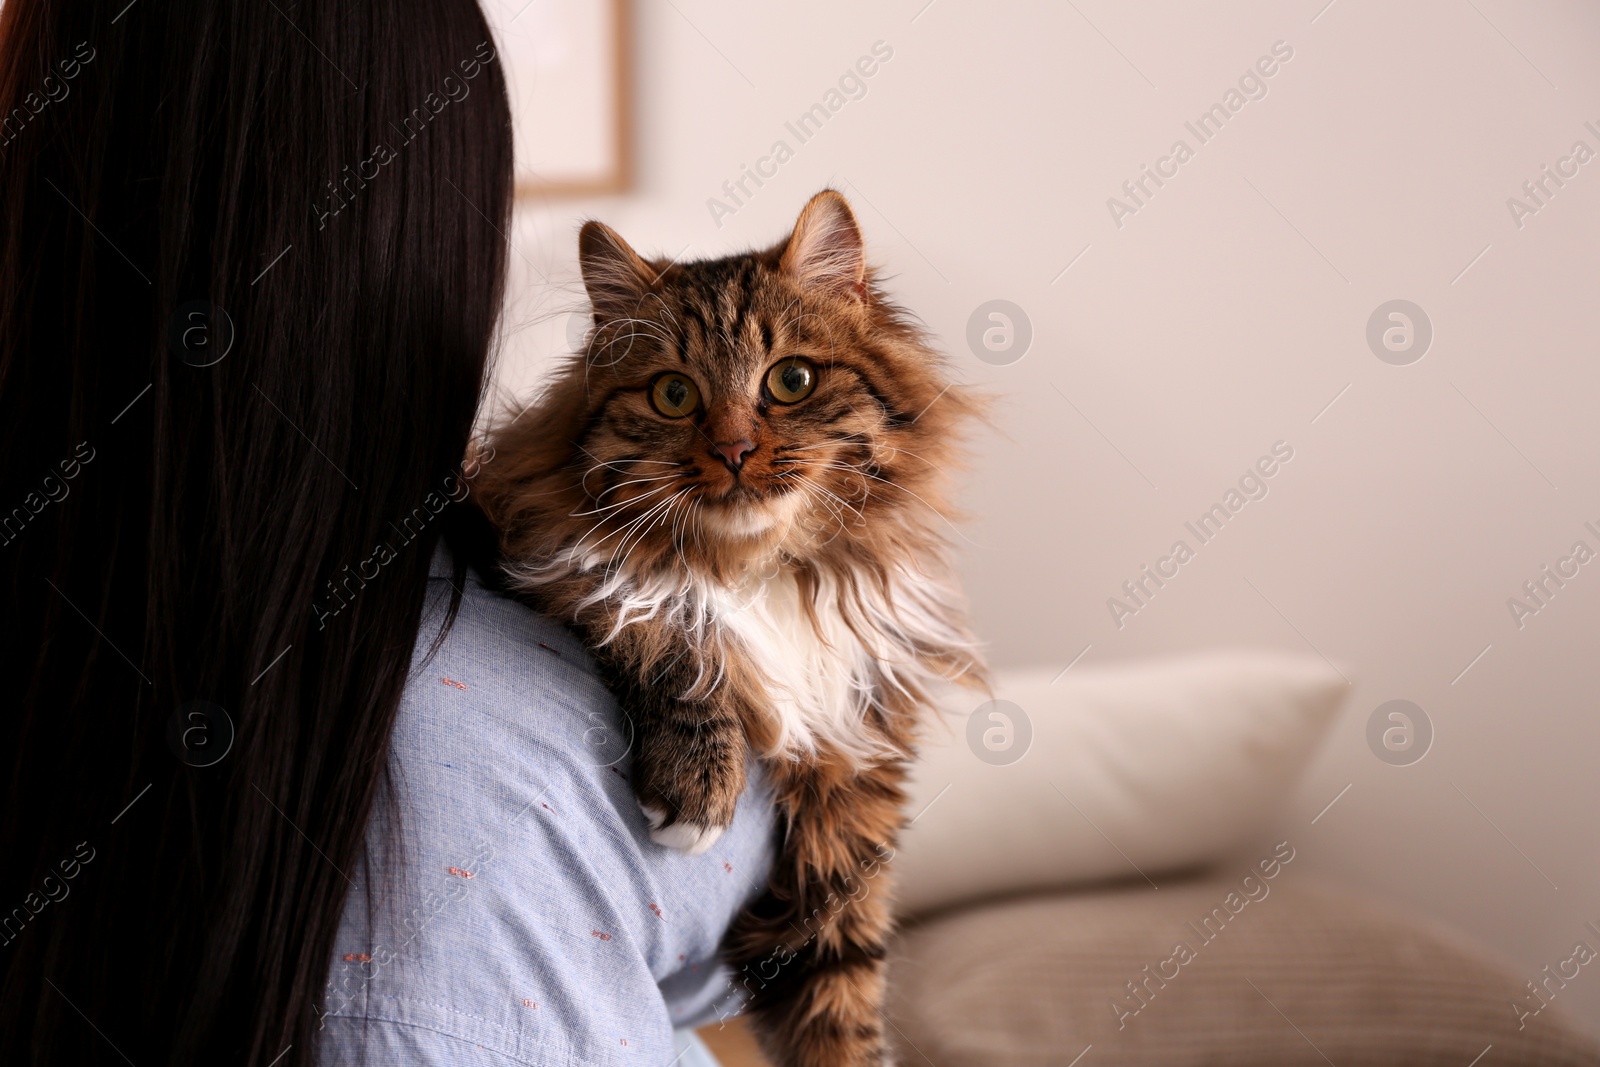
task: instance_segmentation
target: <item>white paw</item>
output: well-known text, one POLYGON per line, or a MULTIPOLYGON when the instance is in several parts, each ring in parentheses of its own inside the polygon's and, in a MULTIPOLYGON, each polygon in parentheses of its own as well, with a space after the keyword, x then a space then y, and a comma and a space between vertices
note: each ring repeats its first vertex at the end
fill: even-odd
POLYGON ((663 827, 668 815, 663 808, 641 802, 640 807, 650 826, 650 836, 653 841, 664 846, 685 852, 690 855, 701 855, 723 834, 724 827, 712 827, 686 822, 679 822, 663 827))
POLYGON ((685 822, 677 822, 665 827, 651 829, 650 835, 652 840, 659 844, 693 855, 700 855, 710 848, 722 834, 725 828, 718 826, 706 826, 685 822))

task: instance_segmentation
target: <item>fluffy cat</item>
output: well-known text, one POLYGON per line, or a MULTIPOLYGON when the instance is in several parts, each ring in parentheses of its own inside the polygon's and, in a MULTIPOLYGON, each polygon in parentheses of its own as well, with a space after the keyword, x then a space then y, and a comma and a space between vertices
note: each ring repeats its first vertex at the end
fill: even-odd
POLYGON ((584 637, 634 729, 633 783, 656 842, 696 854, 708 848, 732 817, 750 755, 761 760, 777 800, 780 853, 764 895, 731 929, 723 951, 749 994, 754 1027, 772 1061, 785 1065, 866 1065, 886 1062, 881 1004, 886 939, 891 929, 887 867, 902 820, 904 766, 936 689, 951 681, 982 685, 983 666, 966 625, 944 538, 944 468, 959 456, 958 432, 974 404, 945 378, 941 360, 904 313, 886 299, 865 262, 861 231, 844 197, 828 189, 809 201, 788 238, 768 250, 698 262, 645 261, 612 229, 591 220, 580 233, 580 262, 594 317, 587 343, 530 410, 492 436, 496 462, 481 474, 478 499, 497 530, 508 585, 584 637))

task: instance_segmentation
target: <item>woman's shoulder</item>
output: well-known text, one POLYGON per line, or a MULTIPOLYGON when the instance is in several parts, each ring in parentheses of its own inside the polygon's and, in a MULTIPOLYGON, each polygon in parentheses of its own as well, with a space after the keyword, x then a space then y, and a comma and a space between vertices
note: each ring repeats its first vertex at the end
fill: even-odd
MULTIPOLYGON (((432 1033, 495 1051, 518 1063, 620 1064, 638 1056, 671 1059, 673 1026, 704 1021, 738 1002, 738 992, 718 963, 717 946, 731 919, 762 891, 770 862, 774 816, 760 775, 755 773, 728 832, 701 857, 672 852, 651 842, 630 781, 633 732, 581 642, 560 623, 436 562, 408 681, 392 732, 388 789, 381 794, 368 828, 366 861, 356 868, 328 985, 322 1051, 327 1063, 353 1062, 374 1024, 384 1024, 394 1041, 432 1033), (439 630, 456 595, 459 609, 442 639, 439 630)), ((448 1048, 413 1062, 453 1062, 448 1048)))
POLYGON ((468 569, 459 576, 441 551, 431 567, 427 600, 413 657, 412 674, 404 698, 410 705, 460 702, 456 694, 477 691, 485 698, 526 708, 533 694, 568 711, 615 705, 587 649, 566 626, 520 601, 497 592, 476 570, 468 569), (440 639, 452 599, 458 601, 455 615, 440 639), (437 666, 469 677, 455 678, 435 670, 437 666))
POLYGON ((626 782, 633 735, 630 717, 616 702, 585 647, 567 627, 520 601, 495 591, 475 570, 458 575, 436 558, 408 681, 396 720, 390 759, 391 775, 431 804, 448 803, 453 817, 499 820, 526 814, 522 806, 537 802, 552 807, 558 798, 583 798, 591 829, 626 838, 635 814, 626 782))

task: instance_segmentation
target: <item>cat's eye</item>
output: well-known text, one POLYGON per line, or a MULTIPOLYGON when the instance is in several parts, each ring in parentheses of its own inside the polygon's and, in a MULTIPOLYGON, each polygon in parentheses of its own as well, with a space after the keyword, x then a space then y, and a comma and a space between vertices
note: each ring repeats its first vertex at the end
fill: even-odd
POLYGON ((693 412, 699 404, 700 395, 697 387, 691 379, 681 373, 671 372, 657 377, 652 384, 650 392, 650 402, 657 412, 668 418, 681 418, 693 412))
POLYGON ((794 404, 809 396, 817 384, 817 369, 807 360, 797 357, 792 357, 778 362, 769 369, 766 381, 767 390, 774 400, 783 404, 794 404))

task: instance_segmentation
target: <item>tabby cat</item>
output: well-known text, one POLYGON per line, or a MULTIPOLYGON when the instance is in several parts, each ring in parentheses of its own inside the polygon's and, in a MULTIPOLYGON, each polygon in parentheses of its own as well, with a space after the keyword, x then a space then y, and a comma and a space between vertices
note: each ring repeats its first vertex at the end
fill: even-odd
POLYGON ((983 666, 965 624, 943 534, 944 467, 958 456, 958 431, 975 404, 944 377, 942 362, 907 316, 885 298, 865 262, 861 231, 845 198, 829 189, 811 199, 788 238, 768 250, 698 262, 643 260, 614 230, 591 220, 580 233, 580 262, 594 320, 586 344, 531 409, 493 436, 496 462, 481 474, 479 502, 498 531, 507 583, 541 608, 575 627, 592 651, 635 731, 632 781, 656 842, 694 854, 707 849, 731 820, 751 755, 761 760, 777 800, 780 854, 764 896, 739 918, 724 944, 767 1054, 779 1065, 866 1065, 886 1062, 882 1001, 885 942, 892 926, 886 868, 902 818, 904 767, 935 691, 950 681, 982 685, 983 666))

